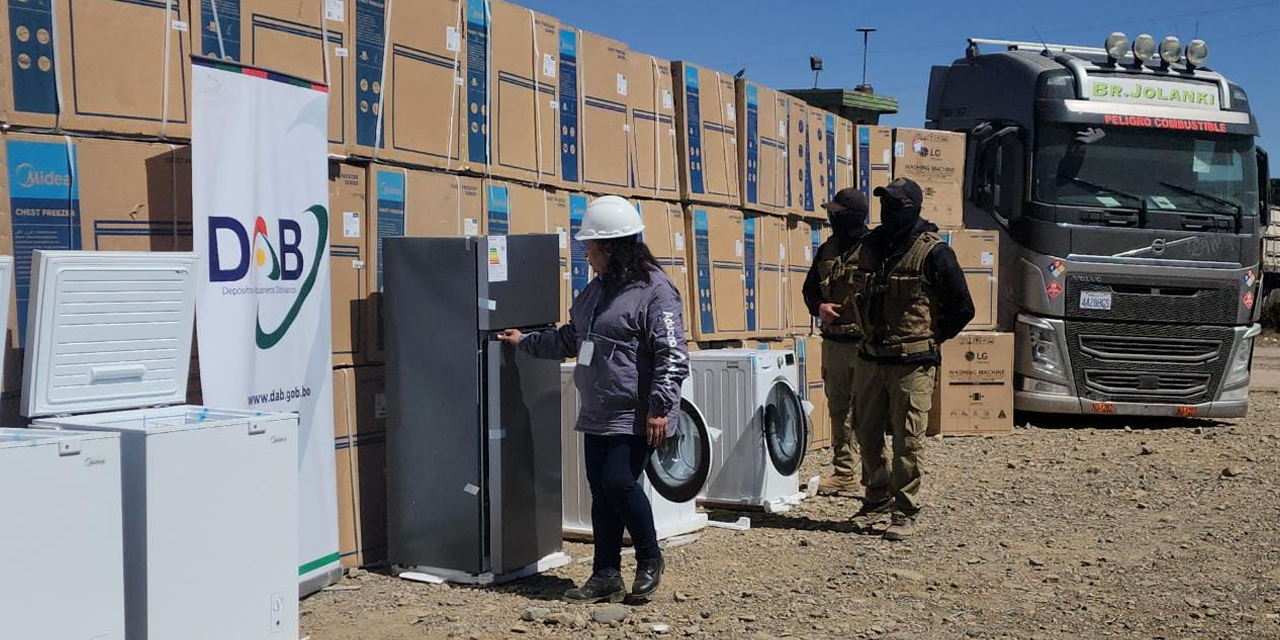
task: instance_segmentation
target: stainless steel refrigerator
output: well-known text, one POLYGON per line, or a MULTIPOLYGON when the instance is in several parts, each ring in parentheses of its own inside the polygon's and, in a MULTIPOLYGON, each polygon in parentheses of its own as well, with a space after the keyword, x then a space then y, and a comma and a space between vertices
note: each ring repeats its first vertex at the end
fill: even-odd
POLYGON ((393 566, 443 579, 484 583, 528 575, 567 560, 561 552, 561 471, 559 362, 534 359, 495 339, 496 331, 516 327, 526 332, 552 329, 559 314, 558 238, 554 234, 465 238, 388 238, 383 240, 387 389, 387 449, 388 557, 393 566))

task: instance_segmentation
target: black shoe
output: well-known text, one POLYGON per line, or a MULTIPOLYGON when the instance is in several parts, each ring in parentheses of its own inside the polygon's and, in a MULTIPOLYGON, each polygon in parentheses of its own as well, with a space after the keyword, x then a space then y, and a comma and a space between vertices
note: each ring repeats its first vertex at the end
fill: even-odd
POLYGON ((632 595, 637 598, 647 599, 659 588, 665 565, 662 556, 655 559, 638 561, 632 591, 632 595))
POLYGON ((566 601, 589 604, 607 601, 613 603, 620 603, 625 599, 626 593, 625 585, 620 575, 608 577, 597 574, 593 574, 583 586, 567 590, 563 597, 566 601))

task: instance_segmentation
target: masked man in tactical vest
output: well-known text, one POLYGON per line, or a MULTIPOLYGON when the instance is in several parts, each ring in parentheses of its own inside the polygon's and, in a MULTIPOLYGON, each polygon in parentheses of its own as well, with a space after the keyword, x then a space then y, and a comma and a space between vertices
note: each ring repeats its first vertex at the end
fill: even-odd
POLYGON ((891 524, 882 530, 885 540, 904 540, 914 532, 920 501, 922 474, 919 453, 923 446, 942 343, 956 336, 974 316, 974 308, 962 270, 952 249, 938 236, 936 226, 921 218, 922 190, 914 181, 900 177, 873 192, 881 201, 882 223, 836 267, 847 280, 852 299, 845 305, 853 308, 862 335, 859 350, 860 364, 854 368, 855 432, 861 454, 865 503, 852 520, 864 533, 878 532, 887 518, 891 524), (890 470, 885 449, 886 430, 892 436, 892 466, 890 470))
POLYGON ((855 321, 854 308, 845 304, 851 294, 847 279, 833 273, 833 268, 841 258, 857 247, 868 233, 867 225, 868 205, 865 197, 858 188, 845 188, 836 193, 832 201, 823 205, 832 227, 832 236, 818 248, 802 289, 805 302, 811 315, 819 319, 822 338, 822 374, 827 396, 833 447, 833 473, 823 478, 819 486, 819 493, 828 495, 855 489, 859 484, 859 473, 855 473, 857 444, 853 436, 853 368, 858 362, 857 351, 861 332, 855 321))

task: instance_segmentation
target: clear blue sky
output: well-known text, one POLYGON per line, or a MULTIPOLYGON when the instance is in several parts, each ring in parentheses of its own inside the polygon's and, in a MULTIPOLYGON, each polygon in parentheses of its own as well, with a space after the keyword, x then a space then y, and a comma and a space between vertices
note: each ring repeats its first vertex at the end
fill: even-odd
POLYGON ((1206 66, 1222 73, 1247 90, 1262 133, 1259 142, 1272 153, 1274 176, 1280 155, 1280 0, 1170 0, 1154 3, 985 0, 981 2, 930 1, 748 0, 514 0, 519 4, 553 15, 568 24, 627 42, 633 50, 673 59, 685 59, 731 73, 745 67, 747 77, 778 89, 812 87, 808 56, 822 56, 826 65, 820 79, 820 87, 854 86, 860 82, 863 43, 854 28, 866 25, 880 30, 871 36, 867 74, 876 91, 898 98, 901 111, 883 122, 904 126, 923 125, 929 68, 962 57, 967 36, 1037 41, 1036 32, 1050 43, 1099 46, 1112 30, 1123 31, 1131 38, 1145 31, 1158 39, 1176 34, 1184 43, 1197 36, 1207 41, 1211 53, 1206 66))

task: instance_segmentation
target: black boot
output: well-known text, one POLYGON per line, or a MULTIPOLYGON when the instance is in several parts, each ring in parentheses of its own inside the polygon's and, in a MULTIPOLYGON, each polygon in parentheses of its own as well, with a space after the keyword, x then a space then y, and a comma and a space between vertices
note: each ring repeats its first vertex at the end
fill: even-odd
POLYGON ((638 560, 632 591, 632 595, 637 598, 647 599, 659 588, 665 565, 663 559, 660 555, 657 559, 638 560))
POLYGON ((582 603, 597 603, 607 601, 614 603, 620 603, 625 599, 626 593, 625 585, 620 575, 609 577, 594 573, 583 586, 567 590, 563 596, 566 601, 582 603))

